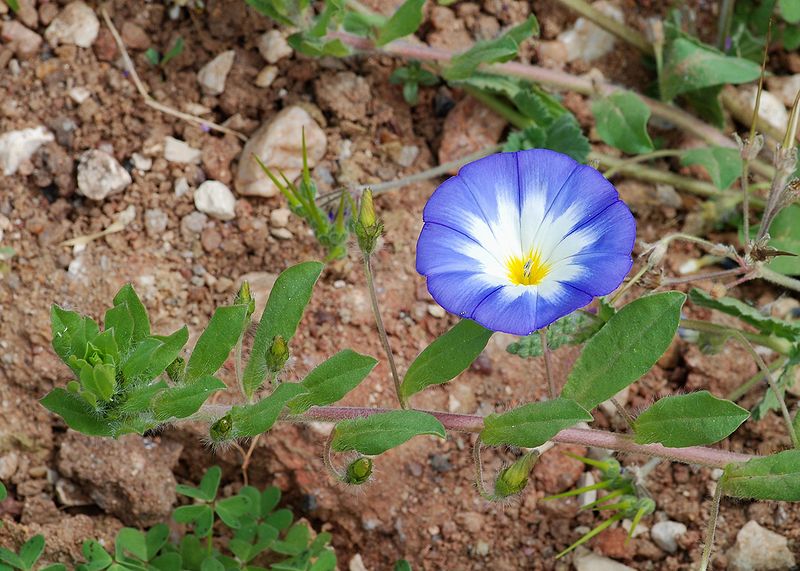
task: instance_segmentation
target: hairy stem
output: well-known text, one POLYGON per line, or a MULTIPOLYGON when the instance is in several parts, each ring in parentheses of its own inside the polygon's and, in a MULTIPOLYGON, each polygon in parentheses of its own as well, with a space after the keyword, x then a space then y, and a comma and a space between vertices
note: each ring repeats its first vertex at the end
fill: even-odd
POLYGON ((544 360, 549 393, 549 398, 554 400, 557 396, 557 391, 554 380, 553 375, 551 357, 551 352, 547 338, 547 328, 545 327, 539 330, 540 339, 541 343, 544 360))
POLYGON ((701 274, 696 274, 684 276, 676 278, 666 278, 661 281, 660 285, 664 287, 696 281, 708 279, 713 279, 740 275, 749 271, 749 268, 740 267, 727 270, 723 270, 701 274))
POLYGON ((388 360, 395 388, 396 394, 402 408, 407 408, 407 404, 401 394, 400 387, 401 381, 396 366, 394 358, 386 332, 380 311, 371 265, 371 260, 369 255, 364 255, 364 269, 372 307, 380 339, 388 360))
POLYGON ((759 277, 778 285, 795 291, 800 293, 800 280, 798 280, 774 271, 765 266, 761 266, 758 271, 759 277))
POLYGON ((703 550, 700 564, 699 571, 707 571, 710 562, 710 558, 713 547, 714 540, 722 493, 722 486, 717 482, 713 500, 711 513, 709 518, 703 550))

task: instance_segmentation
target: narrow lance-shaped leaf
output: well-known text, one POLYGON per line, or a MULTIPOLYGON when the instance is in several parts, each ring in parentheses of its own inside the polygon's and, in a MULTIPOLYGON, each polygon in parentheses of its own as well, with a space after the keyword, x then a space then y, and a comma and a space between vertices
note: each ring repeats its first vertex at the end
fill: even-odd
POLYGON ((266 352, 273 339, 279 335, 288 343, 294 335, 307 305, 310 300, 313 288, 323 268, 320 262, 305 262, 287 269, 278 278, 273 287, 254 339, 250 357, 243 375, 243 386, 247 395, 251 396, 262 384, 266 376, 266 352))
POLYGON ((376 46, 382 46, 392 41, 414 33, 419 27, 422 21, 422 8, 424 4, 424 0, 406 0, 396 11, 386 23, 380 28, 376 42, 376 46))
POLYGON ((439 337, 423 350, 412 363, 404 377, 400 389, 401 397, 407 398, 429 386, 442 384, 451 380, 468 368, 484 349, 493 332, 471 320, 463 319, 448 331, 439 337))
POLYGON ((715 298, 703 290, 694 287, 688 295, 691 302, 699 306, 717 310, 736 317, 767 334, 775 334, 793 341, 800 336, 800 325, 762 314, 759 310, 737 299, 729 297, 715 298))
POLYGON ((145 382, 154 379, 164 371, 179 355, 182 349, 188 340, 188 328, 185 326, 169 336, 154 336, 144 339, 136 348, 126 363, 123 369, 123 376, 126 382, 138 381, 145 382))
POLYGON ((637 299, 624 307, 610 319, 606 325, 588 341, 573 368, 561 396, 577 401, 582 407, 588 410, 609 399, 642 376, 652 367, 668 348, 678 328, 681 308, 686 298, 685 294, 678 292, 663 292, 637 299))
POLYGON ((481 441, 489 445, 509 445, 532 448, 542 445, 563 429, 571 427, 580 422, 591 422, 594 418, 576 402, 565 398, 558 398, 553 400, 533 403, 499 414, 493 414, 485 418, 484 427, 480 435, 481 441))
POLYGON ((439 420, 427 413, 413 410, 398 410, 381 413, 377 413, 367 417, 344 420, 336 425, 331 446, 333 450, 338 452, 355 451, 368 455, 377 455, 402 444, 417 435, 434 435, 443 439, 447 436, 445 429, 439 420))
POLYGON ((249 308, 248 304, 237 305, 220 307, 216 309, 206 329, 198 340, 186 366, 186 380, 190 382, 205 375, 212 375, 223 365, 228 356, 243 334, 248 322, 247 318, 249 308))
POLYGON ((662 398, 638 416, 634 423, 635 441, 641 444, 660 443, 669 447, 683 447, 709 444, 719 441, 733 433, 749 416, 749 412, 730 401, 718 398, 707 391, 699 391, 688 394, 662 398))
POLYGON ((729 496, 746 499, 785 501, 800 501, 800 450, 788 450, 764 457, 755 458, 743 464, 731 464, 727 466, 719 483, 724 494, 729 496))
POLYGON ((603 141, 629 154, 638 154, 651 152, 654 148, 653 143, 647 131, 647 124, 651 113, 649 108, 638 95, 629 91, 615 92, 607 97, 596 101, 592 106, 592 111, 595 117, 597 131, 603 141))
MULTIPOLYGON (((131 337, 131 341, 135 344, 150 335, 150 327, 149 318, 146 309, 133 288, 130 284, 125 284, 115 296, 113 302, 115 306, 122 304, 126 304, 133 320, 133 329, 131 337)), ((106 323, 106 327, 110 326, 106 323)))
POLYGON ((96 411, 82 398, 76 394, 57 387, 49 393, 40 401, 45 408, 62 417, 69 427, 84 434, 94 436, 114 436, 114 431, 109 422, 99 417, 96 411))
POLYGON ((293 414, 299 414, 314 406, 323 406, 337 402, 353 389, 367 376, 377 363, 374 358, 359 354, 349 349, 340 352, 318 366, 300 383, 307 392, 292 399, 287 405, 293 414))
POLYGON ((173 418, 186 418, 197 412, 210 395, 217 391, 226 389, 226 385, 220 380, 210 375, 206 375, 189 384, 170 388, 160 393, 153 406, 155 417, 160 423, 173 418))

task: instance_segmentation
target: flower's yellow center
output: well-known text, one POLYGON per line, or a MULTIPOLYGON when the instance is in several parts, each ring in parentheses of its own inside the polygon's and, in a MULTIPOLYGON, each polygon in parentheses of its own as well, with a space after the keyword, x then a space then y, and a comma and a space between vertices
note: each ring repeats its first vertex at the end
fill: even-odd
POLYGON ((542 261, 540 252, 537 250, 532 250, 526 255, 521 257, 515 256, 510 256, 506 263, 508 271, 508 277, 514 285, 536 285, 540 284, 550 271, 550 266, 546 262, 542 261))

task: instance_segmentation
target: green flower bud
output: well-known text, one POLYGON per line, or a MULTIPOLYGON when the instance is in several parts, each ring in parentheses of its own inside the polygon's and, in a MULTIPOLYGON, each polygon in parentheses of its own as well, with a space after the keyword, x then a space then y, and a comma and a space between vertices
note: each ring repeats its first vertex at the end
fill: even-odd
POLYGON ((383 231, 383 225, 381 221, 377 219, 374 206, 372 190, 368 189, 363 192, 361 197, 358 218, 354 225, 354 229, 361 252, 368 256, 372 254, 376 248, 377 242, 383 231))
POLYGON ((613 458, 610 458, 603 462, 604 466, 601 468, 602 478, 604 480, 614 480, 621 475, 621 467, 620 462, 613 458))
POLYGON ((255 311, 255 301, 251 294, 249 282, 245 280, 242 283, 234 301, 234 305, 243 305, 247 303, 248 307, 247 315, 248 319, 255 311))
POLYGON ((218 442, 227 439, 233 427, 230 414, 227 414, 219 419, 210 426, 210 436, 213 441, 218 442))
POLYGON ((168 365, 166 369, 166 372, 170 380, 177 383, 183 378, 186 366, 186 362, 184 358, 178 356, 173 362, 168 365))
POLYGON ((503 469, 496 478, 495 485, 495 496, 500 499, 519 494, 524 490, 528 483, 530 472, 538 459, 538 453, 534 452, 529 452, 516 461, 511 465, 503 469))
POLYGON ((289 356, 289 348, 283 336, 278 335, 273 338, 266 355, 266 365, 269 372, 276 373, 281 372, 289 356))
POLYGON ((373 463, 372 459, 363 456, 358 458, 349 464, 346 471, 345 480, 346 483, 356 485, 360 485, 368 481, 371 476, 373 467, 373 463))

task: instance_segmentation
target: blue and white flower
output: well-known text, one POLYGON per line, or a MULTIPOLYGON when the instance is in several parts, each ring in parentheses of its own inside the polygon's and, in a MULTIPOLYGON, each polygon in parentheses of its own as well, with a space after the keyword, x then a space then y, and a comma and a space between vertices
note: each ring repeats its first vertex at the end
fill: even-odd
POLYGON ((629 208, 621 201, 615 188, 595 169, 578 163, 566 155, 542 149, 490 155, 464 166, 457 175, 447 180, 433 193, 424 210, 424 224, 417 246, 416 270, 427 278, 427 286, 432 296, 443 308, 459 316, 472 319, 489 329, 520 335, 527 335, 588 304, 594 297, 610 293, 620 285, 632 266, 631 254, 635 239, 635 222, 629 208))

